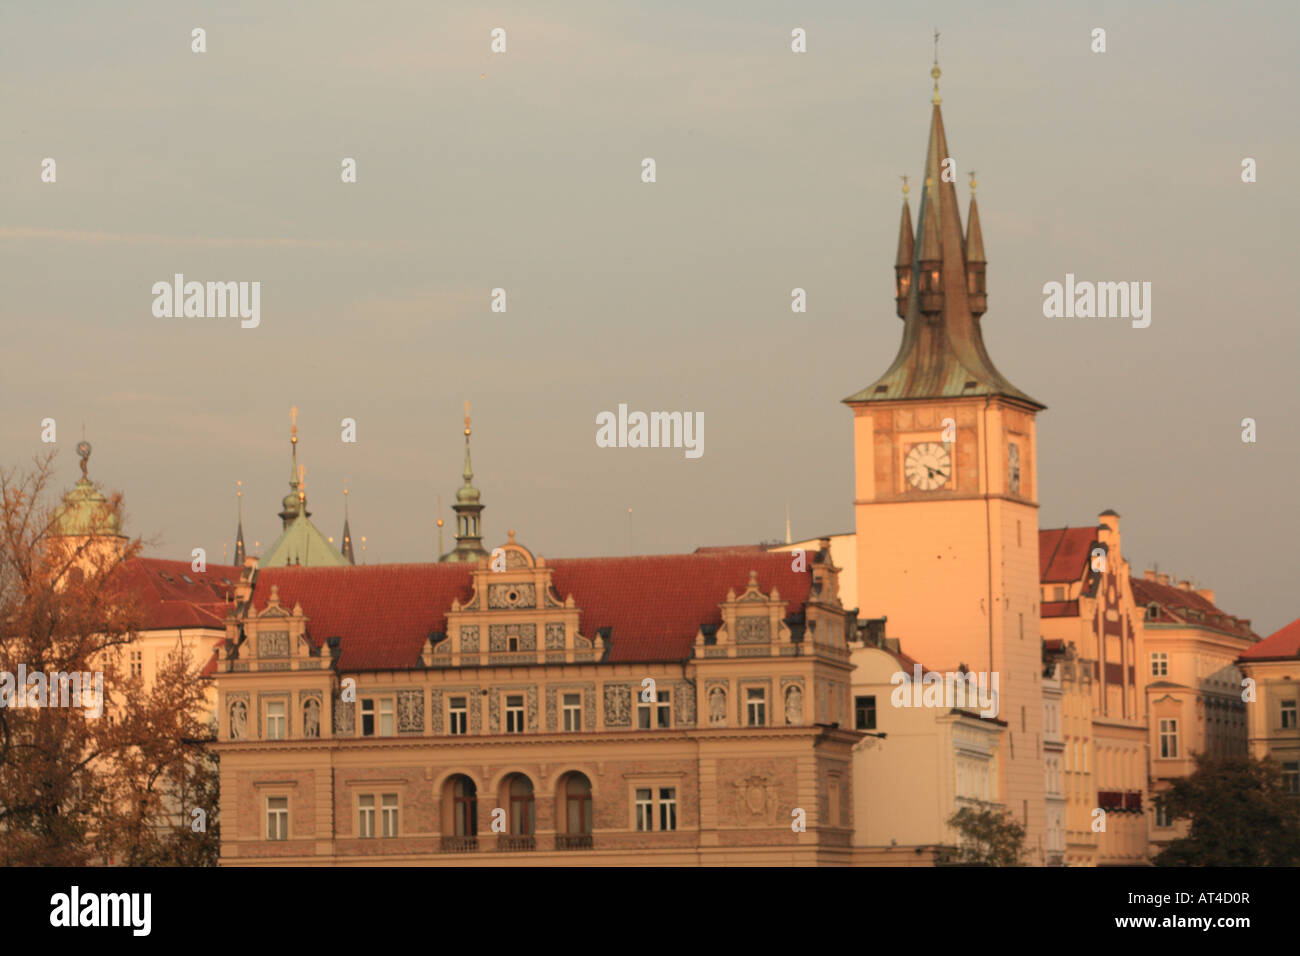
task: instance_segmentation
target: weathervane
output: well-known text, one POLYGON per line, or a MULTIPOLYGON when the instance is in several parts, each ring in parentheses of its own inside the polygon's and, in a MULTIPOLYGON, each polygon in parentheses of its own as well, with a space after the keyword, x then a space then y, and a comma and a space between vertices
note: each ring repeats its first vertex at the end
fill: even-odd
POLYGON ((91 444, 84 439, 76 445, 76 451, 81 460, 80 466, 84 480, 88 480, 87 468, 88 466, 88 460, 92 450, 91 444))

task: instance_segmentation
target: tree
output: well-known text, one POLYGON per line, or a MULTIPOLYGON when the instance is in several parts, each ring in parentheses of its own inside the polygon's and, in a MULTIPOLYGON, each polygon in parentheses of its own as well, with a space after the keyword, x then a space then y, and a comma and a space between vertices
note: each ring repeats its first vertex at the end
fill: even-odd
MULTIPOLYGON (((179 653, 163 665, 151 689, 122 666, 122 653, 133 641, 142 621, 131 586, 129 565, 142 543, 99 534, 93 521, 86 534, 71 537, 59 534, 58 509, 48 503, 53 457, 51 453, 27 471, 0 470, 0 694, 7 695, 0 709, 0 865, 88 865, 102 860, 163 862, 186 798, 205 797, 204 761, 193 741, 209 736, 202 725, 203 692, 197 666, 179 653), (46 675, 77 675, 74 681, 46 675)), ((100 509, 120 522, 123 499, 115 494, 100 509)))
POLYGON ((1152 860, 1158 866, 1300 866, 1300 802, 1286 792, 1282 770, 1274 760, 1242 756, 1213 757, 1198 753, 1195 771, 1188 777, 1174 780, 1170 788, 1156 798, 1157 805, 1166 808, 1173 819, 1190 820, 1189 834, 1173 841, 1152 860))
POLYGON ((949 848, 940 862, 955 864, 997 866, 1015 866, 1021 864, 1025 828, 1007 812, 990 804, 982 803, 975 807, 963 807, 949 818, 948 824, 956 829, 962 838, 958 848, 949 848))

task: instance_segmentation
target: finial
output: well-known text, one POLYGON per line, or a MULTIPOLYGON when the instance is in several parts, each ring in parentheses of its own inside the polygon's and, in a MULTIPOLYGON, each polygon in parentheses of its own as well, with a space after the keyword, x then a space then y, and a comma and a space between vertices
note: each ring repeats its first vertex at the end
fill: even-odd
POLYGON ((83 436, 83 440, 78 443, 76 447, 76 451, 81 460, 80 466, 84 480, 88 480, 87 467, 88 469, 88 460, 92 451, 92 447, 89 442, 85 441, 83 436))
POLYGON ((242 524, 242 480, 237 480, 237 502, 239 519, 242 524))
POLYGON ((296 444, 298 440, 297 435, 298 430, 296 424, 296 419, 298 412, 297 406, 291 406, 291 443, 296 444))
POLYGON ((905 200, 907 199, 910 189, 909 184, 909 178, 906 174, 900 177, 903 184, 902 189, 902 193, 905 200))
POLYGON ((345 497, 345 523, 348 516, 348 498, 349 494, 348 483, 345 478, 344 488, 343 492, 345 497))
POLYGON ((508 531, 508 543, 513 545, 515 542, 515 531, 512 529, 508 531))
POLYGON ((465 402, 465 427, 464 432, 467 438, 470 436, 471 432, 470 403, 467 399, 465 402))
POLYGON ((936 28, 934 35, 934 63, 931 74, 934 80, 934 91, 932 101, 934 105, 939 105, 941 101, 938 82, 941 75, 941 71, 938 64, 938 57, 937 53, 940 34, 936 28))
POLYGON ((973 170, 969 172, 970 180, 969 184, 973 195, 977 187, 976 175, 976 171, 973 170))
POLYGON ((300 502, 305 501, 305 466, 300 464, 298 470, 298 494, 300 502))

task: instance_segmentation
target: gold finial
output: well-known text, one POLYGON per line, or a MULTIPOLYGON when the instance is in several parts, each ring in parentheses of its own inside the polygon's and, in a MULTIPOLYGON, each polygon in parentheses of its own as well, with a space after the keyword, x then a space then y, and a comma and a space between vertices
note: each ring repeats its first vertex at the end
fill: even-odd
POLYGON ((305 466, 300 464, 299 467, 299 471, 298 494, 300 501, 305 501, 305 466))
POLYGON ((934 82, 934 90, 932 100, 933 105, 939 105, 941 101, 938 82, 941 75, 941 71, 938 64, 937 50, 940 34, 936 28, 934 35, 934 64, 931 72, 934 82))
POLYGON ((237 497, 242 498, 242 480, 237 480, 237 497))
POLYGON ((903 184, 902 189, 902 193, 905 199, 907 198, 910 188, 908 184, 909 180, 909 176, 903 175, 901 178, 903 184))
POLYGON ((464 432, 467 437, 471 435, 470 401, 466 400, 465 403, 465 427, 464 432))
POLYGON ((436 521, 437 527, 441 529, 444 525, 444 521, 441 517, 441 499, 439 494, 437 497, 437 512, 439 516, 436 521))
POLYGON ((973 195, 977 186, 976 175, 976 171, 973 170, 969 172, 970 180, 969 184, 973 195))
POLYGON ((297 433, 296 419, 298 412, 297 406, 291 406, 291 442, 296 445, 298 440, 297 433))
POLYGON ((515 532, 512 528, 512 530, 508 530, 508 544, 515 544, 515 532))

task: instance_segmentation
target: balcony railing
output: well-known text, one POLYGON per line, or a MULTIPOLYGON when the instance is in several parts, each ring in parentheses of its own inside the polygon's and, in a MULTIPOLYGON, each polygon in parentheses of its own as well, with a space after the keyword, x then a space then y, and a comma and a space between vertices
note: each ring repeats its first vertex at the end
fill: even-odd
POLYGON ((536 848, 535 836, 529 835, 501 835, 498 839, 498 850, 503 851, 530 851, 536 848))
POLYGON ((555 850, 581 850, 593 848, 593 838, 591 834, 556 834, 555 839, 555 850))
POLYGON ((442 852, 476 852, 478 848, 478 838, 474 836, 442 836, 440 842, 440 848, 442 852))

